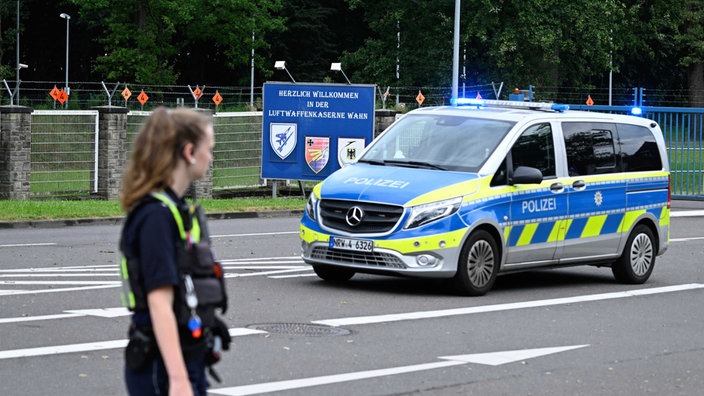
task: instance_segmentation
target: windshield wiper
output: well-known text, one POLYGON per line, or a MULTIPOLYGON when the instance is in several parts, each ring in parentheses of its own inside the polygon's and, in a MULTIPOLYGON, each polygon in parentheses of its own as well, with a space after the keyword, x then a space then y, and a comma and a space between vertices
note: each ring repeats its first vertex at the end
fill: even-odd
POLYGON ((366 163, 374 165, 384 166, 386 165, 385 161, 379 160, 360 159, 356 162, 362 163, 366 163))
POLYGON ((412 161, 390 160, 385 160, 384 163, 389 164, 397 165, 401 166, 418 167, 433 169, 440 170, 448 170, 441 166, 432 163, 420 161, 412 161))

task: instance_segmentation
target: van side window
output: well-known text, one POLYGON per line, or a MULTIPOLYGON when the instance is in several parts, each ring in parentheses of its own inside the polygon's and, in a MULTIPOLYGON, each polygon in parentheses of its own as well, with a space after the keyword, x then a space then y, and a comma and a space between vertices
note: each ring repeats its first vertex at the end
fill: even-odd
POLYGON ((506 158, 505 158, 495 173, 490 183, 491 187, 506 185, 508 184, 506 158))
POLYGON ((662 163, 657 144, 652 132, 645 127, 641 126, 625 124, 619 124, 617 127, 621 153, 622 167, 623 171, 649 171, 662 169, 662 163))
POLYGON ((520 166, 526 166, 539 169, 542 173, 544 178, 556 177, 555 149, 554 147, 552 130, 550 124, 545 123, 543 124, 533 125, 524 131, 511 149, 512 167, 515 169, 520 166))
POLYGON ((565 143, 569 175, 575 176, 614 173, 620 170, 616 160, 615 139, 616 128, 614 124, 598 123, 563 123, 562 126, 565 143))

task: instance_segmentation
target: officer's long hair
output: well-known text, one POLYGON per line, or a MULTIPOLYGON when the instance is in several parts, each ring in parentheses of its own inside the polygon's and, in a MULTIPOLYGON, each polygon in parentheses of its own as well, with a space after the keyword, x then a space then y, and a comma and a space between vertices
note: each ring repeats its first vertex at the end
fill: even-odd
POLYGON ((133 145, 133 150, 123 178, 120 199, 123 210, 128 211, 145 195, 152 191, 167 188, 171 183, 172 173, 182 155, 183 149, 187 143, 192 143, 197 146, 204 137, 206 129, 212 122, 209 116, 187 109, 181 109, 169 110, 163 107, 158 107, 148 119, 135 139, 133 145))

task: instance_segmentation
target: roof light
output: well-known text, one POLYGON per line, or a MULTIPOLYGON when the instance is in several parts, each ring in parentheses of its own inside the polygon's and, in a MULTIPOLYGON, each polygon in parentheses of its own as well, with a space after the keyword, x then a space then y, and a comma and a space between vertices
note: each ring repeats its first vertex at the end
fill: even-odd
POLYGON ((485 100, 481 99, 471 98, 452 98, 450 101, 451 104, 457 106, 472 106, 481 107, 485 105, 485 100))
POLYGON ((537 102, 524 102, 500 100, 491 100, 468 98, 454 98, 450 101, 452 105, 461 106, 492 107, 518 108, 551 110, 558 112, 563 112, 569 110, 569 105, 564 104, 560 104, 537 102))
POLYGON ((630 112, 632 113, 630 114, 637 116, 641 116, 642 114, 642 109, 639 107, 633 107, 630 112))

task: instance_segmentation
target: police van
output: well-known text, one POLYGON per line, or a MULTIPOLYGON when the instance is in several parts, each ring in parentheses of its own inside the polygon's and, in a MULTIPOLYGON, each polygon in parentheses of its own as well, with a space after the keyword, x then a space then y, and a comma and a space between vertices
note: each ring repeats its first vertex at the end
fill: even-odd
POLYGON ((490 290, 499 274, 544 267, 587 265, 610 267, 616 281, 639 285, 650 277, 657 257, 665 252, 669 246, 670 184, 669 164, 661 130, 657 122, 633 116, 568 110, 568 106, 546 103, 475 100, 459 105, 417 109, 403 116, 370 143, 356 163, 340 169, 315 186, 309 196, 300 225, 303 258, 324 281, 343 282, 360 273, 449 279, 460 295, 483 295, 490 290))

